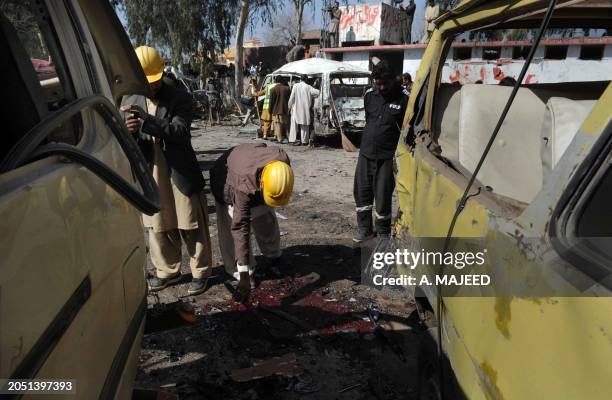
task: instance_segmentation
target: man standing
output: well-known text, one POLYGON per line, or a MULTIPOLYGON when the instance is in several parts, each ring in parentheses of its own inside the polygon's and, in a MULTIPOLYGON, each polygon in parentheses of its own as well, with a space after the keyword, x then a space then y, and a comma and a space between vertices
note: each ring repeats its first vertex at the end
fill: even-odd
POLYGON ((427 35, 426 39, 427 43, 431 37, 432 33, 435 28, 435 24, 433 22, 439 15, 439 7, 434 0, 428 0, 428 4, 425 11, 425 21, 426 35, 427 35))
POLYGON ((273 128, 276 139, 279 143, 284 143, 286 139, 286 134, 289 123, 289 110, 288 103, 291 92, 288 86, 286 78, 279 75, 275 76, 275 81, 279 84, 274 86, 270 93, 270 112, 272 115, 273 128))
POLYGON ((409 0, 408 5, 404 8, 401 2, 399 6, 402 11, 401 20, 402 40, 404 44, 411 44, 411 29, 414 15, 416 7, 414 0, 409 0))
POLYGON ((208 79, 206 87, 206 93, 208 97, 209 101, 209 122, 211 126, 214 125, 213 118, 213 114, 217 125, 220 125, 220 113, 222 102, 219 91, 217 86, 217 82, 215 78, 212 77, 208 79))
POLYGON ((339 25, 342 14, 342 10, 339 9, 339 2, 335 0, 333 8, 327 10, 330 14, 330 21, 328 25, 329 43, 330 47, 339 47, 339 25))
POLYGON ((181 239, 185 245, 190 258, 190 266, 193 278, 187 292, 192 295, 201 293, 207 289, 207 280, 211 274, 212 263, 206 198, 202 190, 205 184, 191 142, 190 128, 192 117, 192 99, 188 93, 169 84, 163 77, 163 61, 156 50, 150 47, 143 46, 136 49, 137 56, 142 66, 150 86, 153 96, 150 100, 140 96, 130 96, 124 100, 121 110, 127 113, 126 124, 129 131, 137 135, 137 140, 144 155, 151 167, 153 176, 159 188, 162 204, 160 212, 152 216, 143 216, 143 225, 148 228, 149 244, 151 259, 156 271, 156 276, 149 281, 150 291, 157 291, 181 280, 181 239))
POLYGON ((314 98, 319 95, 319 90, 313 88, 310 84, 305 81, 301 81, 293 86, 288 104, 291 110, 291 124, 290 129, 289 142, 295 145, 300 145, 300 138, 302 145, 312 145, 312 140, 310 136, 311 112, 310 112, 314 98))
POLYGON ((237 289, 242 298, 247 298, 254 285, 253 276, 254 260, 250 238, 251 229, 259 247, 271 266, 277 264, 281 255, 280 244, 280 235, 277 218, 273 208, 287 205, 292 194, 294 177, 287 154, 279 147, 269 147, 262 143, 257 144, 242 144, 231 149, 218 158, 211 169, 211 190, 216 200, 217 226, 220 250, 226 271, 239 281, 237 289))
POLYGON ((402 74, 402 85, 408 94, 410 94, 412 87, 413 84, 411 75, 407 72, 402 74))
POLYGON ((395 184, 393 172, 393 159, 399 138, 408 99, 407 93, 400 85, 386 61, 381 61, 373 67, 372 76, 374 87, 369 89, 364 96, 364 104, 366 116, 366 125, 363 133, 354 181, 354 195, 356 207, 358 230, 353 240, 358 243, 373 237, 374 233, 372 227, 372 211, 375 205, 374 214, 376 232, 380 238, 389 237, 391 230, 391 216, 392 196, 395 184))
POLYGON ((257 96, 261 96, 264 95, 264 99, 263 103, 261 116, 262 124, 263 140, 267 140, 272 126, 272 117, 270 111, 270 99, 271 91, 277 84, 275 81, 265 86, 265 88, 257 93, 257 96))

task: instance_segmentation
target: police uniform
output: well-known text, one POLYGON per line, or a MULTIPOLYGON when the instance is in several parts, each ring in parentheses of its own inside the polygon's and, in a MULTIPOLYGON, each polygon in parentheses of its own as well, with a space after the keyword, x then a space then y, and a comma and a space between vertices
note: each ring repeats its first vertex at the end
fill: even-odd
POLYGON ((360 231, 372 232, 372 211, 374 211, 375 226, 377 234, 389 234, 391 230, 392 196, 395 184, 393 172, 393 159, 400 135, 401 128, 408 100, 408 92, 397 84, 386 97, 372 88, 367 91, 364 97, 364 102, 366 117, 366 125, 362 136, 359 155, 354 180, 354 195, 356 206, 357 221, 360 231))

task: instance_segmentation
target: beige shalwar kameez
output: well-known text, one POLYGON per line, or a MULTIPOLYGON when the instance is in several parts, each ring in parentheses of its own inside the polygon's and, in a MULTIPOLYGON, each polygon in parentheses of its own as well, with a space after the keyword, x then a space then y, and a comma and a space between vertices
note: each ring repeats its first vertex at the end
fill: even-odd
MULTIPOLYGON (((152 216, 143 215, 143 225, 148 228, 150 253, 152 262, 156 269, 156 275, 160 278, 168 278, 180 274, 182 256, 181 247, 181 239, 185 244, 190 260, 190 267, 193 278, 200 279, 210 277, 212 265, 212 257, 208 221, 206 197, 203 192, 194 193, 190 196, 185 196, 171 180, 169 170, 158 138, 152 138, 153 156, 152 175, 159 188, 162 205, 162 210, 152 216)), ((151 101, 147 99, 148 113, 155 115, 156 105, 151 101)))

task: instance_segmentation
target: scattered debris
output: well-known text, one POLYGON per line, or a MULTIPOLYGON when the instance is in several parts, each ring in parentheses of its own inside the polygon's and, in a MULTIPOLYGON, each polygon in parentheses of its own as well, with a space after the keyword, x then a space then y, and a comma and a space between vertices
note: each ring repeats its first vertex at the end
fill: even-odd
POLYGON ((245 382, 255 380, 274 375, 279 375, 289 377, 297 376, 303 373, 302 367, 297 363, 297 359, 295 353, 289 353, 280 357, 276 357, 262 361, 253 363, 253 367, 238 369, 231 371, 231 378, 237 382, 245 382))
POLYGON ((198 319, 195 311, 194 308, 187 304, 187 303, 182 302, 177 305, 176 310, 177 314, 185 321, 191 324, 193 324, 198 321, 196 320, 198 319))
POLYGON ((171 303, 157 303, 148 308, 147 312, 145 328, 145 333, 150 333, 172 329, 188 324, 194 324, 198 319, 192 306, 183 301, 179 300, 171 303))
POLYGON ((314 382, 314 380, 309 373, 304 373, 293 378, 290 382, 287 388, 288 391, 292 391, 298 393, 304 393, 302 394, 312 393, 316 392, 320 390, 320 385, 314 382))
POLYGON ((371 341, 375 339, 375 335, 371 333, 370 333, 363 335, 363 339, 367 341, 371 341))
POLYGON ((176 396, 166 392, 148 389, 138 388, 134 388, 132 395, 132 400, 150 400, 152 399, 157 400, 178 400, 178 396, 176 396))
POLYGON ((280 236, 285 236, 289 233, 285 231, 280 231, 280 236))
POLYGON ((369 319, 376 325, 380 317, 380 311, 377 305, 373 303, 369 303, 368 308, 367 306, 367 311, 369 319))
POLYGON ((284 319, 294 324, 302 329, 307 332, 311 332, 317 329, 313 326, 277 308, 274 308, 263 305, 260 305, 260 308, 266 311, 284 319))
POLYGON ((407 361, 402 348, 393 340, 388 335, 386 331, 382 327, 379 323, 380 316, 380 312, 378 308, 375 303, 369 303, 367 310, 369 318, 374 327, 374 334, 382 339, 386 343, 402 362, 406 362, 407 361))
POLYGON ((287 217, 283 215, 278 212, 275 212, 277 218, 282 219, 280 220, 285 220, 289 219, 287 217))
POLYGON ((409 325, 396 321, 385 321, 380 324, 380 327, 386 331, 391 331, 395 332, 400 331, 405 331, 412 330, 412 329, 409 325))
POLYGON ((343 393, 357 388, 362 386, 361 382, 344 388, 338 391, 338 393, 343 393))

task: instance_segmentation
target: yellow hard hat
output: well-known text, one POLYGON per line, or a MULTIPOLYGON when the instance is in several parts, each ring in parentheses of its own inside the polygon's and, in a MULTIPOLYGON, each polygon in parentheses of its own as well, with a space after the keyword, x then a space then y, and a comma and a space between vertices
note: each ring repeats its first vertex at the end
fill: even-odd
POLYGON ((160 56, 156 49, 146 46, 139 46, 135 51, 149 83, 154 83, 160 80, 162 77, 164 69, 164 62, 160 56))
POLYGON ((273 207, 279 207, 287 204, 292 194, 294 181, 294 175, 292 169, 287 163, 280 161, 272 161, 265 165, 261 175, 261 187, 264 200, 267 205, 273 207))

